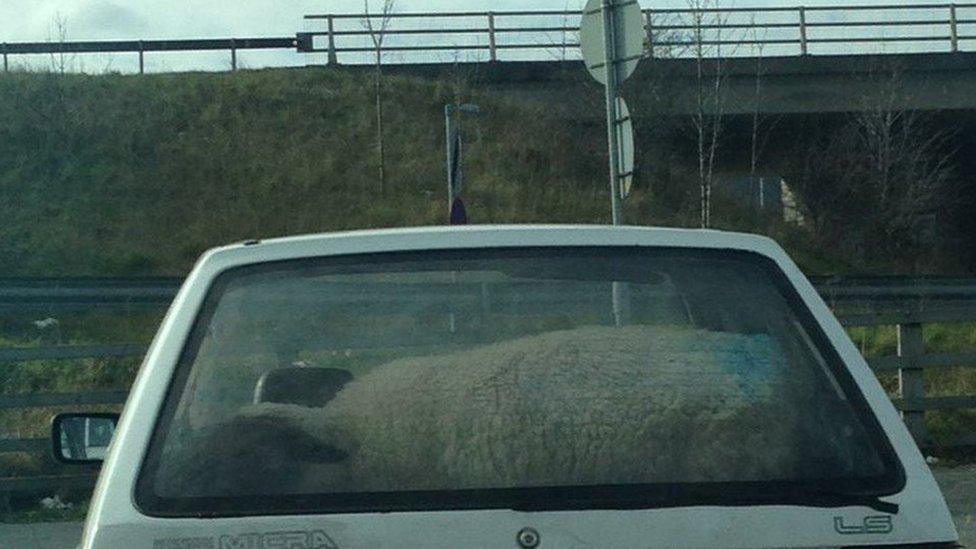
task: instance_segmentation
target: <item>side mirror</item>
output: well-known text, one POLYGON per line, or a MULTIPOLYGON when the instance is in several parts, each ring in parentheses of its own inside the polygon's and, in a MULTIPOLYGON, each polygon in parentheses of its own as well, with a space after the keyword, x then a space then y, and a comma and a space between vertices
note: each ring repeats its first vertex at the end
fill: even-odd
POLYGON ((59 414, 52 419, 52 449, 55 460, 61 463, 77 465, 94 464, 101 463, 104 459, 119 419, 119 414, 92 414, 59 414))

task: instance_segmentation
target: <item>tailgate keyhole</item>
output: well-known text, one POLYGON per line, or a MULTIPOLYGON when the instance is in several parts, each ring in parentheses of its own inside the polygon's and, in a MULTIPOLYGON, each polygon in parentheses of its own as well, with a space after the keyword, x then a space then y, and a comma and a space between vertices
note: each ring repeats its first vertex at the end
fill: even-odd
POLYGON ((541 542, 541 538, 539 534, 535 529, 529 528, 524 528, 517 534, 517 541, 520 547, 524 549, 534 549, 539 546, 541 542))

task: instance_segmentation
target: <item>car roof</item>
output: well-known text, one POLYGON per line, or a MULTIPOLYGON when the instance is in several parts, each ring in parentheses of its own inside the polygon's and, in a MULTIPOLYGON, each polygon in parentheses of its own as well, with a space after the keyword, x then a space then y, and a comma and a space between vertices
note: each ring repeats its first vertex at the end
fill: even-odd
POLYGON ((518 247, 601 246, 725 249, 751 251, 781 261, 787 256, 775 242, 764 236, 720 231, 640 227, 620 227, 593 225, 475 225, 458 227, 423 227, 330 233, 263 240, 253 240, 211 250, 200 261, 218 269, 257 263, 312 257, 406 251, 518 247))

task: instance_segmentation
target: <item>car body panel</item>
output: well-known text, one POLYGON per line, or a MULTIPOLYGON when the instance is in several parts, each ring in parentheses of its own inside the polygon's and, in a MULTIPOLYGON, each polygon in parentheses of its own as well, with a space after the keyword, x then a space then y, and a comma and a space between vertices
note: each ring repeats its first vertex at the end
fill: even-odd
POLYGON ((147 548, 224 547, 456 547, 461 546, 518 547, 516 537, 521 528, 532 527, 540 533, 543 547, 808 547, 953 542, 958 539, 944 500, 922 456, 886 393, 836 318, 800 270, 774 241, 758 236, 711 231, 583 226, 477 226, 467 227, 388 230, 310 236, 241 244, 213 250, 202 257, 177 295, 149 351, 132 390, 97 485, 85 531, 83 549, 115 547, 147 548), (795 506, 703 507, 608 511, 519 512, 502 510, 196 519, 163 519, 144 516, 134 503, 136 479, 181 352, 213 279, 224 271, 241 266, 303 258, 426 250, 555 247, 564 246, 657 247, 742 250, 771 258, 786 275, 843 360, 880 423, 906 472, 905 490, 883 500, 899 505, 899 512, 891 516, 866 507, 819 508, 795 506))

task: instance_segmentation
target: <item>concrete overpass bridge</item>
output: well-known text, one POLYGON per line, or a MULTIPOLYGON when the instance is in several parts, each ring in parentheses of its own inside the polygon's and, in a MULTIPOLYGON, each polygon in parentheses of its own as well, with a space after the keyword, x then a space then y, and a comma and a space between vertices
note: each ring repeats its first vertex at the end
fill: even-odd
MULTIPOLYGON (((705 59, 706 77, 713 85, 715 67, 722 67, 722 110, 728 114, 763 113, 815 113, 848 112, 871 107, 883 91, 891 108, 930 110, 968 110, 976 107, 976 94, 971 93, 976 76, 976 3, 919 4, 893 3, 882 5, 723 7, 702 10, 661 8, 658 1, 642 0, 647 58, 624 92, 632 103, 648 105, 653 98, 658 112, 682 114, 694 109, 698 91, 697 56, 705 59), (761 73, 761 95, 756 94, 756 73, 761 73)), ((331 13, 305 16, 305 30, 289 37, 17 43, 0 42, 4 71, 14 62, 52 55, 132 55, 143 73, 146 57, 162 52, 229 51, 230 67, 236 69, 238 54, 252 50, 277 50, 281 63, 354 67, 372 64, 377 58, 392 72, 431 76, 462 75, 489 91, 544 105, 571 117, 588 117, 588 100, 601 92, 588 78, 579 60, 579 11, 538 10, 393 13, 381 26, 375 14, 331 13), (384 28, 380 49, 373 40, 378 28, 384 28)))
MULTIPOLYGON (((898 110, 976 110, 976 53, 945 53, 807 56, 767 58, 747 57, 705 61, 704 88, 711 88, 719 77, 723 114, 797 114, 853 112, 883 107, 898 110), (757 78, 761 88, 757 96, 757 78)), ((590 79, 580 61, 557 61, 451 65, 437 64, 388 65, 384 70, 391 73, 435 78, 460 75, 484 91, 522 101, 543 105, 571 118, 603 117, 599 109, 602 89, 590 79)), ((699 78, 696 59, 647 59, 623 90, 637 116, 650 114, 639 105, 646 101, 655 101, 656 113, 680 115, 693 113, 697 103, 699 78)))
MULTIPOLYGON (((720 106, 725 114, 767 113, 771 114, 834 113, 876 108, 882 95, 888 108, 912 110, 968 110, 976 107, 976 52, 976 3, 857 5, 826 6, 718 7, 707 9, 662 9, 659 2, 643 1, 646 59, 623 92, 631 103, 654 104, 655 114, 686 114, 696 109, 699 88, 698 61, 703 60, 705 89, 714 89, 716 77, 721 80, 720 106), (758 74, 762 93, 755 93, 758 74)), ((380 49, 372 43, 364 14, 330 14, 305 16, 311 30, 300 34, 302 49, 328 65, 351 65, 381 61, 393 72, 434 77, 462 75, 481 88, 523 101, 540 103, 572 118, 589 117, 589 100, 600 95, 600 88, 591 82, 579 59, 579 11, 512 11, 502 12, 418 13, 391 14, 380 49)))

